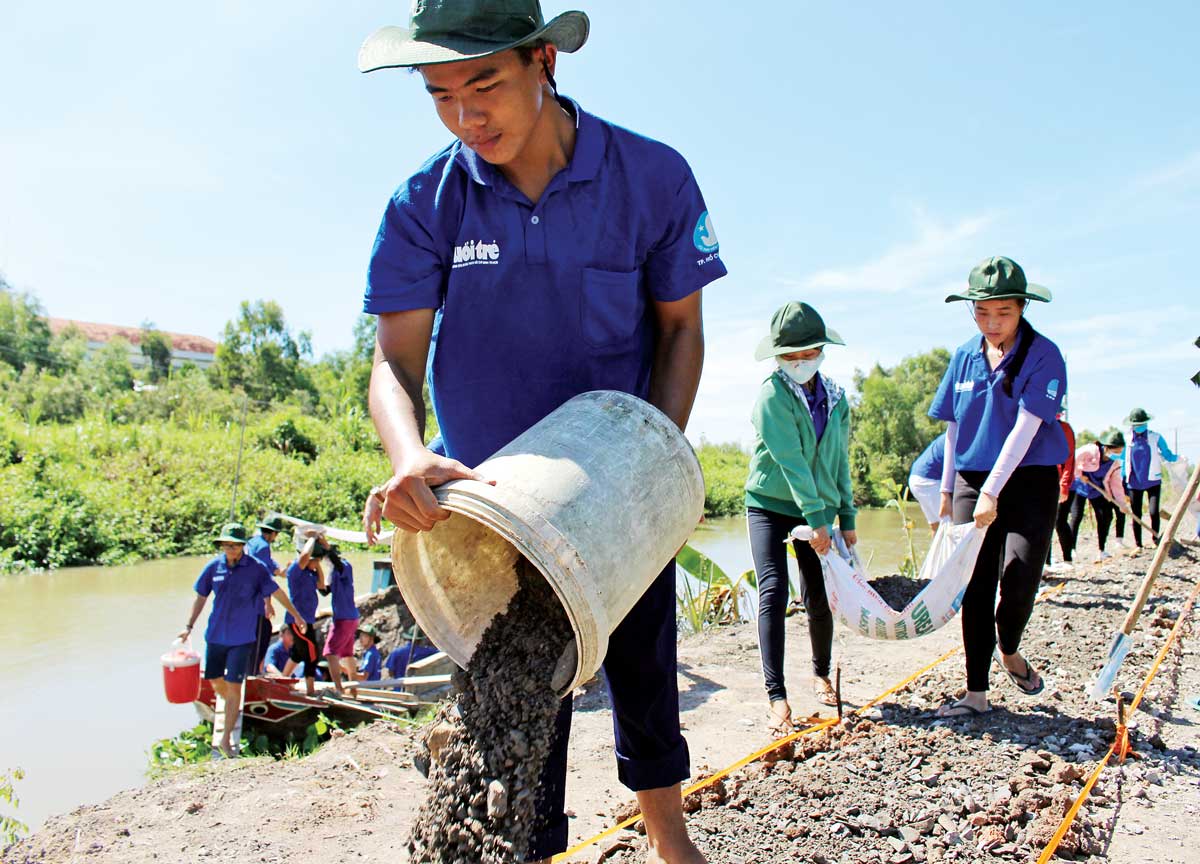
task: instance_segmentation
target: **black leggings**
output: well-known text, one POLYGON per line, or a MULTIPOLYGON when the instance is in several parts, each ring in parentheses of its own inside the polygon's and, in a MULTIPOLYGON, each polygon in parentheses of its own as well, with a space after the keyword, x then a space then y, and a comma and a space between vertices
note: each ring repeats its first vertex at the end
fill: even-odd
POLYGON ((1075 495, 1070 507, 1070 525, 1073 547, 1077 542, 1078 532, 1083 516, 1085 506, 1090 501, 1097 524, 1098 549, 1104 551, 1109 528, 1113 518, 1114 508, 1112 504, 1102 497, 1089 499, 1081 495, 1075 495))
MULTIPOLYGON (((1068 492, 1067 500, 1058 503, 1054 527, 1059 543, 1063 562, 1071 562, 1074 543, 1074 537, 1070 527, 1069 517, 1071 505, 1075 497, 1075 492, 1068 492)), ((1051 542, 1048 546, 1046 561, 1047 565, 1051 563, 1051 542)))
MULTIPOLYGON (((1132 512, 1135 516, 1142 517, 1142 510, 1143 496, 1145 496, 1148 504, 1150 521, 1154 536, 1151 543, 1157 545, 1161 521, 1160 510, 1161 484, 1156 484, 1147 489, 1132 489, 1130 495, 1132 512)), ((1133 520, 1132 528, 1135 545, 1140 548, 1142 544, 1142 528, 1137 520, 1133 520)))
MULTIPOLYGON (((987 531, 962 603, 962 629, 969 691, 986 691, 989 687, 989 672, 998 636, 1000 649, 1005 654, 1016 654, 1025 627, 1032 613, 1047 551, 1051 541, 1058 495, 1058 474, 1056 466, 1022 466, 1014 471, 999 496, 996 519, 987 531), (998 606, 995 601, 998 586, 1000 597, 998 606)), ((972 521, 980 489, 989 474, 983 471, 963 471, 958 473, 953 499, 953 514, 956 525, 972 521)))
MULTIPOLYGON (((785 617, 789 594, 786 539, 793 527, 806 524, 805 519, 751 507, 747 511, 748 532, 758 587, 758 631, 764 678, 769 699, 773 701, 787 698, 784 676, 785 617)), ((827 677, 830 673, 834 625, 825 590, 820 560, 809 543, 793 541, 801 576, 801 593, 808 620, 814 676, 827 677)))

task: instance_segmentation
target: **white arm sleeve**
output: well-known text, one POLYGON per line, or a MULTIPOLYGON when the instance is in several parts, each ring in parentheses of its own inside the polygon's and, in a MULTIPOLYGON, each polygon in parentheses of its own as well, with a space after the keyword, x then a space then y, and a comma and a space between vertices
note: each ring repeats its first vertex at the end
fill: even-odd
POLYGON ((943 469, 941 483, 941 492, 947 494, 953 494, 957 474, 955 466, 955 452, 957 436, 957 422, 951 420, 947 425, 945 437, 943 469))
POLYGON ((1021 407, 1015 425, 1006 438, 1001 451, 994 466, 982 487, 981 492, 997 498, 1009 478, 1026 454, 1043 420, 1021 407))

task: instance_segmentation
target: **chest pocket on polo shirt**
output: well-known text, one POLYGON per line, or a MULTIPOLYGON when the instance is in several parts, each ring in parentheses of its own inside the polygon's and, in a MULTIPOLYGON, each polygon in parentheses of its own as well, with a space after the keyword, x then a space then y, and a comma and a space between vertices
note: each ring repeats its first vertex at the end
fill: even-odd
POLYGON ((640 291, 640 271, 623 272, 584 268, 582 272, 581 313, 581 330, 585 341, 593 348, 611 347, 626 341, 636 333, 644 312, 644 300, 640 291))

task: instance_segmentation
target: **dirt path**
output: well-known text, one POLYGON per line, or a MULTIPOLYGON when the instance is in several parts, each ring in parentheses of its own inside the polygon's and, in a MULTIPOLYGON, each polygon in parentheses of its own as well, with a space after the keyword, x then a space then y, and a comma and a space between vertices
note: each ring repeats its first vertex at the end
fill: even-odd
MULTIPOLYGON (((1024 648, 1052 682, 1039 699, 1020 698, 1007 680, 993 672, 994 713, 984 718, 950 722, 933 719, 931 710, 963 685, 962 656, 957 653, 858 722, 799 740, 791 757, 739 771, 688 820, 711 862, 753 864, 784 862, 1030 861, 1111 740, 1113 708, 1089 703, 1083 694, 1149 558, 1117 557, 1101 565, 1081 565, 1056 594, 1038 605, 1024 648)), ((0 854, 3 862, 191 862, 398 861, 425 783, 412 767, 413 735, 378 724, 333 740, 310 758, 292 761, 248 760, 203 766, 52 819, 37 834, 0 854)), ((1200 639, 1185 625, 1180 648, 1170 655, 1136 719, 1137 758, 1106 771, 1065 846, 1081 860, 1124 862, 1194 860, 1200 834, 1200 712, 1186 701, 1200 696, 1200 639)), ((754 627, 741 625, 686 639, 679 646, 683 717, 695 772, 724 767, 768 741, 754 627)), ((615 813, 633 797, 617 783, 604 688, 594 686, 577 699, 568 794, 574 843, 613 823, 615 813)), ((850 706, 863 703, 960 644, 958 626, 954 624, 913 643, 873 642, 839 628, 835 653, 843 668, 843 691, 850 706)), ((1138 646, 1123 666, 1121 687, 1135 690, 1200 572, 1195 546, 1186 558, 1170 561, 1139 627, 1138 646)), ((788 619, 788 677, 797 716, 822 711, 807 688, 807 636, 802 615, 788 619)), ((640 836, 627 830, 573 857, 581 862, 642 860, 640 836)))

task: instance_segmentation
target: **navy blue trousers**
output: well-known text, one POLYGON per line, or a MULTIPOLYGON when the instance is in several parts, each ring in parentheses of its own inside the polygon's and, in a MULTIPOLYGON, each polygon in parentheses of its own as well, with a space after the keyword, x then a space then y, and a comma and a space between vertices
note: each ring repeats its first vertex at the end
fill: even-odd
MULTIPOLYGON (((681 782, 690 775, 689 752, 680 731, 676 655, 676 577, 674 560, 659 575, 612 634, 603 666, 612 709, 618 777, 629 790, 638 791, 667 787, 681 782)), ((549 756, 542 772, 536 799, 536 819, 527 858, 534 861, 549 857, 568 848, 568 825, 565 810, 568 741, 572 715, 572 699, 570 694, 562 701, 549 756)))

